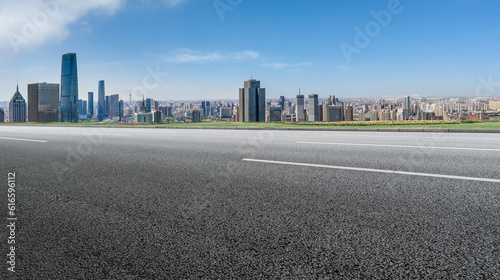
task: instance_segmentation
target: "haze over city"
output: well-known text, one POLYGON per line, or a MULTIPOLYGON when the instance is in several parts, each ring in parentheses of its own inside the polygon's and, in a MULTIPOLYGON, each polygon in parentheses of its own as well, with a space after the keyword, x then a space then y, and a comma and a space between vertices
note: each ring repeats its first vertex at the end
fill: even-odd
MULTIPOLYGON (((145 1, 123 1, 117 0, 73 2, 53 1, 2 2, 0 21, 0 100, 9 100, 15 91, 16 79, 19 79, 20 92, 26 96, 26 84, 42 82, 60 83, 61 53, 78 52, 80 98, 85 97, 87 91, 97 91, 98 80, 106 80, 107 93, 118 94, 124 100, 135 87, 144 85, 144 79, 152 71, 161 74, 161 82, 149 81, 152 85, 147 96, 159 100, 194 99, 236 99, 242 81, 254 78, 261 80, 267 90, 268 98, 297 95, 299 87, 306 94, 315 93, 325 97, 331 94, 346 97, 435 96, 474 96, 478 86, 487 81, 493 87, 500 78, 496 59, 500 53, 497 47, 500 39, 496 13, 500 4, 495 1, 318 1, 288 1, 284 2, 207 0, 145 1)), ((483 91, 484 95, 498 95, 494 88, 487 91, 483 91)))

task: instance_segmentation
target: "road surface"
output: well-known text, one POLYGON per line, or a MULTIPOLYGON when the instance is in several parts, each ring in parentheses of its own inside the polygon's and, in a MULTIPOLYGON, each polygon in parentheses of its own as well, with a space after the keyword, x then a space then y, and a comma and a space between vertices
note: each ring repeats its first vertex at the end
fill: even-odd
POLYGON ((383 279, 430 278, 500 279, 500 134, 285 131, 198 130, 111 128, 17 127, 0 126, 1 168, 5 183, 2 194, 4 220, 7 225, 7 173, 16 173, 15 273, 7 271, 8 229, 2 225, 1 237, 5 279, 200 279, 383 279))

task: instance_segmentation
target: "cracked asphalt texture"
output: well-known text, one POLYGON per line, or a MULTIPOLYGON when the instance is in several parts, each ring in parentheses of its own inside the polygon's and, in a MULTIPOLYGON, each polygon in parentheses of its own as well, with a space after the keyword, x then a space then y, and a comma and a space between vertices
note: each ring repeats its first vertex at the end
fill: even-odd
MULTIPOLYGON (((7 210, 7 172, 16 172, 17 185, 16 274, 8 273, 5 261, 1 279, 424 279, 500 279, 500 183, 495 183, 248 162, 244 158, 500 179, 500 135, 493 134, 287 131, 231 130, 21 127, 0 126, 0 137, 46 140, 42 143, 0 139, 1 170, 4 175, 3 202, 4 218, 7 210), (296 141, 493 149, 498 151, 487 151, 301 144, 296 141)), ((1 231, 3 259, 7 253, 7 229, 1 231)))

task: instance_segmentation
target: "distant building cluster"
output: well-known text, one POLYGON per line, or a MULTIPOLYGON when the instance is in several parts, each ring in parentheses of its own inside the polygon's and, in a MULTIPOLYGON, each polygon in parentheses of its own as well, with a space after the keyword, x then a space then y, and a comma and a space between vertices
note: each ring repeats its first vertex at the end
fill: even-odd
POLYGON ((261 82, 253 79, 244 82, 243 88, 239 89, 239 100, 211 101, 207 100, 195 101, 162 101, 144 97, 139 101, 132 101, 130 93, 128 102, 121 100, 119 94, 106 95, 105 80, 97 81, 97 97, 94 99, 94 91, 88 92, 87 100, 79 99, 77 60, 75 52, 62 55, 60 84, 43 82, 27 84, 27 102, 19 91, 19 85, 7 106, 0 108, 0 122, 77 122, 81 121, 142 123, 223 121, 246 122, 306 122, 380 121, 433 120, 477 120, 500 119, 500 98, 491 97, 455 98, 413 98, 409 97, 373 99, 363 98, 339 99, 333 94, 324 99, 314 93, 304 95, 300 92, 291 99, 281 95, 278 99, 267 98, 265 88, 261 88, 261 82))

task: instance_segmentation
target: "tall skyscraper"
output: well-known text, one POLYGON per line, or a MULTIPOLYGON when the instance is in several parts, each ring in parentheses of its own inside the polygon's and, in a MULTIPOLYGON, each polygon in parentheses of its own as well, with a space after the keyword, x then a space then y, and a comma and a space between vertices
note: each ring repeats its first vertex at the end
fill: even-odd
POLYGON ((110 115, 110 100, 109 96, 105 96, 105 102, 104 115, 107 119, 110 115))
POLYGON ((0 123, 4 123, 5 121, 5 113, 3 108, 0 108, 0 123))
POLYGON ((27 121, 26 116, 26 102, 25 100, 19 92, 19 89, 17 85, 17 89, 16 92, 12 98, 11 99, 9 105, 9 122, 13 123, 18 122, 25 122, 27 121))
POLYGON ((352 121, 354 120, 353 107, 351 106, 349 106, 345 108, 345 121, 352 121))
POLYGON ((61 122, 79 122, 78 109, 78 88, 77 65, 76 53, 69 53, 62 56, 62 60, 61 81, 61 91, 60 106, 61 122))
POLYGON ((88 115, 91 119, 93 117, 94 113, 94 93, 92 92, 88 92, 88 115))
POLYGON ((53 83, 37 83, 33 84, 28 84, 28 122, 60 122, 60 105, 59 94, 60 85, 53 83))
POLYGON ((302 122, 305 121, 304 101, 304 95, 302 95, 300 94, 296 96, 297 101, 296 112, 296 119, 298 122, 302 122))
POLYGON ((118 114, 121 122, 122 118, 123 120, 124 114, 124 102, 125 101, 121 100, 120 99, 118 108, 119 112, 118 114))
POLYGON ((192 122, 195 123, 201 122, 201 110, 194 109, 193 111, 192 109, 192 122))
POLYGON ((151 113, 151 111, 153 103, 153 99, 149 98, 147 98, 146 101, 146 113, 151 113))
POLYGON ((318 99, 318 95, 316 94, 312 94, 308 96, 308 108, 309 110, 308 121, 320 121, 320 116, 318 99))
POLYGON ((82 105, 82 111, 79 113, 86 116, 88 116, 87 112, 88 104, 86 103, 89 103, 85 100, 83 100, 82 105))
POLYGON ((97 115, 98 121, 102 121, 104 120, 105 108, 105 81, 103 80, 101 81, 99 81, 98 88, 98 105, 97 103, 98 110, 97 115))
POLYGON ((111 118, 115 117, 119 117, 119 95, 117 94, 113 95, 110 95, 108 99, 109 99, 109 117, 111 118))
POLYGON ((282 111, 286 110, 285 109, 285 98, 284 96, 280 96, 279 101, 279 106, 280 106, 282 111))
POLYGON ((265 89, 260 87, 260 81, 254 80, 256 79, 252 79, 244 82, 244 88, 239 89, 239 112, 240 116, 239 120, 243 122, 265 122, 266 114, 266 104, 265 89))
POLYGON ((280 106, 276 107, 270 107, 269 110, 269 122, 281 122, 282 120, 282 110, 280 106))
POLYGON ((202 116, 209 116, 210 108, 210 102, 208 101, 202 101, 201 104, 201 108, 202 116))

